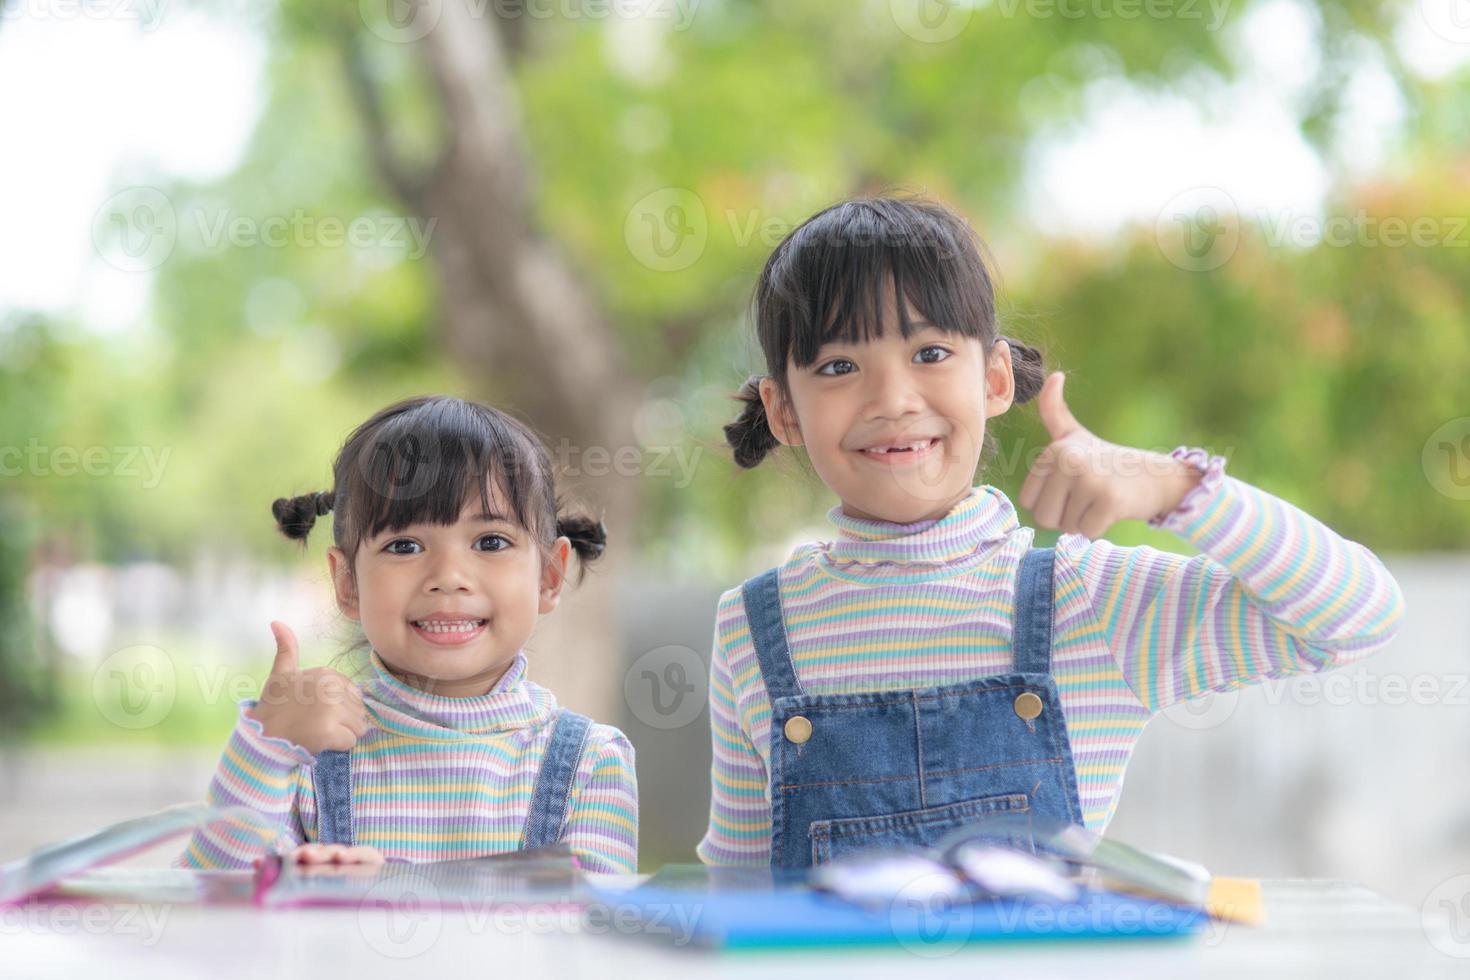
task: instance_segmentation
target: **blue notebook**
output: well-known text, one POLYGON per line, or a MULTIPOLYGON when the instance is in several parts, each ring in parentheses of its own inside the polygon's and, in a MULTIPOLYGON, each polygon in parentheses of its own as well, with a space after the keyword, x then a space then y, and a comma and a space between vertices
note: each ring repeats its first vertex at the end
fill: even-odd
POLYGON ((1209 921, 1202 907, 1178 905, 1107 891, 1087 890, 1077 902, 1057 903, 1007 898, 925 909, 907 904, 858 906, 836 896, 808 888, 800 878, 777 875, 763 869, 708 869, 695 865, 666 866, 645 884, 627 892, 602 892, 587 911, 590 918, 604 916, 622 932, 632 932, 673 946, 735 950, 784 948, 895 945, 921 951, 937 951, 949 946, 995 941, 1093 939, 1155 939, 1185 937, 1204 931, 1209 921))

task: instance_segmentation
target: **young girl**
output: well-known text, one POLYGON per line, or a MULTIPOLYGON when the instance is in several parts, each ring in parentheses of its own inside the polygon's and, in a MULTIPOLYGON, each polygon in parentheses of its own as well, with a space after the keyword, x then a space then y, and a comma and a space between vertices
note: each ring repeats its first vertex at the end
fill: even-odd
POLYGON ((369 655, 359 683, 329 667, 299 669, 295 636, 285 624, 272 623, 278 653, 259 700, 241 700, 239 718, 207 794, 211 805, 249 807, 279 819, 281 837, 274 841, 218 825, 197 832, 176 864, 208 868, 248 866, 273 845, 295 846, 296 861, 421 861, 472 857, 565 841, 586 870, 630 872, 636 869, 637 803, 633 748, 621 732, 559 707, 551 692, 527 679, 524 646, 538 617, 556 607, 573 549, 584 563, 602 553, 606 535, 599 521, 559 511, 549 453, 524 425, 492 408, 450 397, 420 397, 384 408, 349 435, 333 466, 334 489, 275 501, 272 510, 284 535, 304 542, 317 516, 333 511, 329 567, 340 612, 361 625, 369 655))
POLYGON ((926 844, 981 814, 1014 810, 1103 830, 1114 812, 1126 763, 1149 717, 1177 701, 1288 674, 1318 671, 1362 658, 1393 638, 1404 608, 1398 585, 1373 554, 1282 500, 1223 473, 1224 458, 1183 446, 1166 455, 1112 445, 1083 428, 1064 403, 1062 374, 1045 375, 1038 351, 998 334, 991 280, 966 222, 939 205, 913 200, 850 201, 818 213, 792 232, 771 255, 756 286, 755 319, 768 373, 745 383, 743 413, 725 431, 740 466, 752 467, 778 445, 803 446, 817 475, 841 502, 829 512, 836 539, 799 546, 785 563, 725 593, 718 606, 710 689, 714 759, 709 827, 697 850, 705 863, 805 867, 874 845, 926 844), (972 486, 977 466, 992 449, 985 421, 1035 397, 1049 437, 1017 497, 1039 526, 1063 531, 1055 547, 1038 550, 1007 496, 991 485, 972 486), (1168 529, 1203 554, 1193 558, 1101 540, 1122 519, 1168 529))

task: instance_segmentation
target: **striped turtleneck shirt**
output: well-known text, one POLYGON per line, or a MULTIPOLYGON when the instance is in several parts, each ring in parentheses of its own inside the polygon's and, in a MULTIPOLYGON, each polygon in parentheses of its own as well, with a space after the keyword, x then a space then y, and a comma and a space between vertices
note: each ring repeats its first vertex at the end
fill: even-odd
MULTIPOLYGON (((526 678, 527 659, 521 651, 488 693, 472 697, 447 697, 421 692, 394 677, 373 650, 370 676, 360 681, 371 727, 350 754, 355 842, 376 847, 389 858, 416 862, 476 857, 518 848, 537 775, 550 738, 557 702, 551 692, 526 678)), ((196 832, 174 865, 203 868, 241 868, 269 850, 284 850, 316 839, 316 809, 311 771, 316 756, 287 740, 264 735, 261 724, 245 712, 257 702, 246 698, 208 791, 207 802, 216 807, 243 806, 278 819, 280 832, 271 841, 219 821, 196 832)), ((572 786, 564 838, 586 871, 631 872, 636 871, 638 810, 633 747, 618 728, 593 723, 572 786)))
MULTIPOLYGON (((1313 672, 1355 661, 1386 645, 1396 633, 1405 606, 1397 582, 1368 548, 1343 538, 1297 507, 1224 473, 1224 458, 1181 446, 1172 453, 1204 473, 1174 510, 1147 523, 1173 532, 1200 553, 1193 557, 1063 533, 1056 542, 1052 659, 1086 827, 1102 832, 1114 813, 1127 762, 1149 717, 1177 702, 1299 672, 1313 672)), ((833 507, 836 540, 800 545, 778 571, 780 599, 794 672, 806 694, 823 695, 911 689, 960 683, 1011 670, 1012 611, 1018 563, 1033 543, 1034 529, 1019 525, 1013 503, 996 487, 982 484, 940 519, 906 525, 856 519, 833 507)), ((713 761, 709 826, 696 851, 708 864, 765 864, 770 860, 771 812, 769 781, 771 704, 756 659, 739 587, 726 591, 718 603, 710 678, 713 761)))

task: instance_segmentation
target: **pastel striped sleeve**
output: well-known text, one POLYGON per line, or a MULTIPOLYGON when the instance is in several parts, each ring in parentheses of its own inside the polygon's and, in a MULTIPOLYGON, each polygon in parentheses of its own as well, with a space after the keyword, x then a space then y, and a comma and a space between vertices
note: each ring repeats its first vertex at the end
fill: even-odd
POLYGON ((1292 504, 1223 473, 1224 458, 1181 446, 1172 454, 1204 471, 1202 479, 1171 512, 1148 523, 1173 531, 1202 553, 1188 558, 1144 546, 1127 548, 1069 533, 1058 539, 1058 551, 1078 569, 1114 657, 1138 700, 1153 712, 1209 691, 1227 691, 1262 679, 1323 670, 1358 660, 1387 645, 1397 632, 1405 604, 1397 582, 1370 549, 1342 537, 1292 504))
POLYGON ((580 768, 587 770, 572 788, 567 824, 563 836, 585 870, 595 872, 632 873, 637 871, 638 825, 638 798, 634 748, 624 734, 616 728, 599 724, 593 726, 580 768))
POLYGON ((695 851, 706 865, 768 865, 770 861, 771 821, 767 766, 741 722, 736 687, 730 663, 730 643, 750 640, 740 589, 725 592, 719 604, 712 647, 709 692, 709 711, 712 745, 711 792, 708 829, 695 851))
POLYGON ((279 830, 273 835, 226 821, 215 821, 194 831, 184 851, 174 859, 173 866, 212 869, 250 868, 253 860, 273 850, 287 851, 304 841, 299 818, 295 811, 302 767, 315 763, 315 756, 288 740, 265 735, 261 723, 246 712, 257 703, 252 698, 239 701, 240 714, 207 792, 206 802, 213 807, 245 807, 275 819, 279 830))

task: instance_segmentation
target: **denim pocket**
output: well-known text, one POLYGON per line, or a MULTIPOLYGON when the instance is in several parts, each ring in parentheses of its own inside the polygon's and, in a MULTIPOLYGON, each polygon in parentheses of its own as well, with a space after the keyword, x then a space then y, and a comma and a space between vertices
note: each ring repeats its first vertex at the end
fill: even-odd
POLYGON ((972 819, 993 813, 1030 811, 1030 800, 1025 792, 992 796, 882 815, 811 821, 809 828, 812 864, 817 865, 851 854, 877 847, 925 846, 933 844, 946 833, 972 819))

